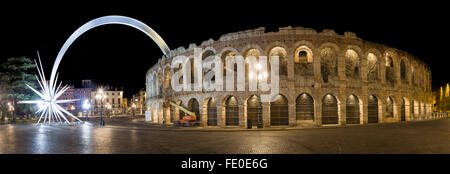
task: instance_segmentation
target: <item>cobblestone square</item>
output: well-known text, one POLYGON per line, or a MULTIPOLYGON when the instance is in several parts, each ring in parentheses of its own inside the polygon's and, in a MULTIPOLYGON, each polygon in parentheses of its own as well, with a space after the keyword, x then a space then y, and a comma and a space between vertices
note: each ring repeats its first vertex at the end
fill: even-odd
POLYGON ((92 125, 88 126, 37 126, 30 124, 0 125, 0 154, 12 153, 19 154, 40 153, 61 154, 76 154, 80 153, 87 154, 95 153, 118 154, 128 153, 149 154, 230 154, 317 154, 328 153, 332 154, 349 153, 403 154, 408 153, 418 154, 429 153, 450 153, 450 118, 441 119, 426 121, 405 122, 382 124, 373 124, 335 127, 336 126, 305 129, 272 129, 254 130, 236 129, 180 128, 172 129, 133 122, 119 121, 115 122, 109 121, 106 127, 93 126, 96 121, 91 121, 92 125))

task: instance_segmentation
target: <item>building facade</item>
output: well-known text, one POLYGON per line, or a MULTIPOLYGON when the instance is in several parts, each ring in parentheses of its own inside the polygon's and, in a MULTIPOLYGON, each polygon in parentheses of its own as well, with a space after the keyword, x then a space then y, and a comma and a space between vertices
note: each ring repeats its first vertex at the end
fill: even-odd
MULTIPOLYGON (((69 85, 69 88, 62 94, 61 95, 58 99, 59 100, 71 100, 75 99, 75 90, 74 85, 69 85)), ((73 114, 76 114, 77 106, 76 107, 76 102, 73 102, 69 103, 63 103, 59 105, 62 107, 73 114)))
POLYGON ((74 99, 78 99, 78 101, 75 101, 74 104, 76 113, 83 112, 84 110, 83 105, 86 100, 90 102, 91 100, 91 96, 92 88, 74 88, 73 90, 74 95, 74 99))
POLYGON ((448 116, 448 114, 450 111, 450 84, 448 83, 441 87, 437 89, 439 90, 433 92, 433 110, 436 114, 441 116, 443 115, 448 116))
POLYGON ((104 114, 108 114, 113 115, 123 114, 125 110, 123 103, 124 103, 123 98, 123 90, 112 89, 108 88, 103 88, 103 93, 105 97, 102 102, 101 99, 96 97, 98 94, 98 90, 90 92, 91 104, 91 110, 95 115, 99 115, 103 111, 104 114))
MULTIPOLYGON (((140 115, 144 114, 145 110, 146 110, 147 98, 147 92, 144 90, 140 90, 138 93, 133 95, 131 100, 135 107, 136 108, 130 108, 135 111, 135 114, 140 114, 140 115)), ((129 106, 132 107, 132 105, 129 106)))
MULTIPOLYGON (((363 40, 351 32, 346 32, 342 35, 337 34, 332 30, 326 30, 319 32, 312 29, 299 27, 285 27, 276 32, 267 32, 261 28, 222 35, 217 41, 211 39, 199 45, 191 44, 188 49, 181 47, 171 51, 169 57, 163 57, 153 66, 149 69, 146 75, 147 109, 151 116, 151 121, 157 123, 166 123, 170 124, 182 117, 182 111, 170 106, 168 102, 175 102, 191 111, 196 113, 203 126, 237 126, 244 127, 250 119, 254 125, 261 124, 265 127, 280 126, 307 127, 311 126, 360 124, 394 122, 433 119, 432 110, 431 70, 424 62, 407 52, 379 44, 363 40), (279 92, 274 102, 261 102, 260 96, 266 92, 248 91, 249 67, 254 66, 246 64, 244 69, 245 75, 245 91, 188 91, 175 92, 171 87, 172 74, 183 67, 175 69, 170 68, 171 62, 175 56, 182 55, 193 58, 194 48, 214 48, 202 52, 202 59, 215 54, 223 59, 228 56, 242 55, 245 59, 250 56, 279 56, 279 92)), ((237 72, 239 68, 231 65, 228 69, 224 63, 223 70, 231 69, 237 72)))

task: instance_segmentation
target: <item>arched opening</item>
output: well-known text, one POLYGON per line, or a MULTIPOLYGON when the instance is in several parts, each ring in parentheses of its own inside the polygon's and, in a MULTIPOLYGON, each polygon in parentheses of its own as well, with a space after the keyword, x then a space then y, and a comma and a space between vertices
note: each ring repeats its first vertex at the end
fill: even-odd
POLYGON ((164 82, 165 77, 164 79, 164 76, 163 71, 158 71, 157 76, 156 82, 157 88, 157 95, 158 95, 162 94, 164 82))
POLYGON ((237 65, 238 63, 236 62, 232 65, 227 65, 227 57, 230 57, 236 61, 237 55, 234 51, 225 51, 222 55, 221 60, 222 58, 223 66, 223 72, 224 80, 223 82, 226 87, 227 84, 225 83, 227 83, 225 79, 227 76, 227 70, 231 72, 234 72, 234 87, 237 87, 237 76, 238 72, 237 71, 238 67, 237 65))
POLYGON ((274 56, 278 56, 279 58, 279 75, 282 76, 286 76, 288 75, 287 68, 287 54, 286 50, 282 47, 277 46, 277 47, 272 48, 270 52, 269 53, 269 58, 268 58, 270 63, 268 63, 270 70, 271 57, 274 56))
POLYGON ((172 75, 170 66, 169 68, 168 66, 165 70, 164 84, 164 88, 167 89, 171 88, 171 81, 172 75))
POLYGON ((217 105, 215 100, 213 99, 215 98, 210 98, 207 104, 207 125, 210 126, 217 126, 217 105))
POLYGON ((257 95, 252 95, 247 101, 247 117, 250 121, 251 120, 252 125, 258 125, 258 123, 262 123, 262 107, 260 99, 257 95))
MULTIPOLYGON (((246 59, 251 56, 255 57, 256 62, 258 65, 259 61, 260 51, 257 49, 251 48, 253 49, 249 49, 245 54, 245 59, 246 59)), ((245 66, 245 73, 246 79, 250 80, 248 79, 252 78, 250 76, 250 72, 251 70, 256 71, 253 68, 254 66, 255 68, 255 65, 251 65, 248 63, 246 63, 245 66), (252 69, 248 66, 253 66, 252 68, 252 69)))
POLYGON ((377 57, 373 53, 369 53, 367 56, 367 77, 369 82, 375 81, 379 79, 379 62, 377 57))
POLYGON ((401 117, 401 121, 406 121, 406 115, 405 110, 406 112, 405 105, 405 101, 402 97, 401 110, 400 111, 401 117))
MULTIPOLYGON (((178 67, 174 68, 173 72, 182 71, 182 64, 179 64, 178 67)), ((179 77, 178 82, 179 84, 183 84, 183 75, 182 73, 179 77)), ((171 83, 170 80, 169 83, 171 83)))
POLYGON ((199 109, 199 105, 198 101, 194 98, 193 98, 189 101, 189 105, 188 107, 189 111, 194 112, 196 116, 196 119, 197 121, 200 120, 201 116, 200 115, 199 109))
POLYGON ((309 95, 305 93, 303 93, 298 96, 296 100, 296 120, 314 120, 314 102, 313 98, 309 95))
POLYGON ((223 75, 226 75, 226 70, 229 69, 230 71, 234 71, 236 76, 237 66, 237 64, 232 65, 234 66, 227 67, 227 63, 226 58, 229 57, 233 57, 231 58, 236 59, 236 55, 237 56, 235 52, 231 51, 227 51, 225 52, 224 52, 221 59, 222 59, 223 65, 223 75))
POLYGON ((385 76, 386 82, 387 82, 392 85, 395 83, 395 78, 394 65, 392 57, 388 55, 386 55, 386 63, 385 76))
POLYGON ((358 79, 360 77, 359 73, 360 75, 359 69, 360 71, 360 60, 359 56, 354 50, 350 49, 346 51, 345 58, 345 71, 346 77, 354 79, 358 79))
MULTIPOLYGON (((204 60, 210 57, 215 55, 215 53, 214 52, 210 50, 206 50, 203 54, 202 57, 202 61, 206 61, 204 60)), ((205 81, 204 77, 205 79, 205 74, 211 71, 214 71, 215 66, 218 66, 214 63, 213 63, 210 70, 206 71, 206 69, 203 69, 202 76, 205 81)), ((213 76, 211 80, 213 82, 215 82, 215 76, 213 76)))
POLYGON ((225 107, 225 115, 226 119, 225 122, 227 126, 239 126, 239 111, 238 102, 236 98, 237 97, 231 96, 226 100, 225 107))
POLYGON ((270 103, 270 115, 271 125, 275 126, 280 125, 289 125, 289 119, 288 104, 288 100, 284 96, 279 94, 279 95, 276 96, 275 101, 270 103))
POLYGON ((400 72, 401 80, 406 82, 407 81, 407 77, 405 76, 407 76, 406 72, 407 74, 406 70, 407 72, 405 60, 402 60, 400 64, 400 72))
POLYGON ((346 108, 346 123, 349 124, 360 124, 360 115, 359 102, 358 98, 354 95, 351 95, 347 97, 346 108))
POLYGON ((392 98, 390 97, 387 98, 386 111, 386 118, 392 118, 394 117, 393 106, 394 108, 394 103, 392 98))
POLYGON ((378 102, 377 98, 373 95, 370 95, 368 101, 368 123, 378 123, 378 102))
POLYGON ((336 54, 334 50, 330 48, 325 48, 321 50, 321 73, 323 82, 327 83, 331 79, 337 76, 337 63, 336 54))
POLYGON ((312 50, 305 46, 301 46, 297 48, 294 53, 294 71, 296 75, 305 76, 312 76, 314 75, 313 66, 313 55, 312 50))
POLYGON ((329 94, 328 94, 323 97, 322 111, 322 124, 338 124, 338 111, 337 100, 333 95, 329 94))

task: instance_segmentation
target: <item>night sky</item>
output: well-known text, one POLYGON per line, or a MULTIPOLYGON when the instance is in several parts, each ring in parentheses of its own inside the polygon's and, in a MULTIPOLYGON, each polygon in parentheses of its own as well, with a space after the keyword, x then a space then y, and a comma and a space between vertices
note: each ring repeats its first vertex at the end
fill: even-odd
MULTIPOLYGON (((164 39, 172 50, 181 46, 187 47, 191 43, 199 44, 210 38, 216 40, 223 34, 261 27, 266 27, 266 31, 276 31, 278 27, 293 26, 301 26, 315 29, 319 32, 325 29, 334 29, 339 35, 348 30, 354 32, 363 39, 407 51, 425 61, 432 68, 433 88, 449 82, 447 56, 448 49, 445 43, 450 38, 447 29, 448 18, 443 4, 404 4, 398 5, 382 2, 359 4, 345 2, 332 4, 325 2, 314 3, 277 1, 272 3, 257 1, 257 4, 244 4, 240 1, 232 1, 209 3, 201 3, 187 2, 182 4, 169 1, 156 5, 127 1, 105 5, 77 1, 64 4, 40 4, 25 2, 0 5, 0 12, 2 19, 0 30, 0 61, 10 57, 25 56, 34 59, 38 57, 35 51, 39 50, 45 71, 48 77, 57 54, 64 42, 78 27, 95 18, 107 15, 123 15, 135 18, 149 25, 164 39)), ((99 83, 108 84, 118 87, 124 87, 126 97, 145 87, 145 73, 163 55, 155 43, 143 33, 133 28, 119 25, 108 25, 93 29, 78 38, 66 53, 59 67, 60 77, 64 82, 80 85, 82 79, 91 79, 99 83)))

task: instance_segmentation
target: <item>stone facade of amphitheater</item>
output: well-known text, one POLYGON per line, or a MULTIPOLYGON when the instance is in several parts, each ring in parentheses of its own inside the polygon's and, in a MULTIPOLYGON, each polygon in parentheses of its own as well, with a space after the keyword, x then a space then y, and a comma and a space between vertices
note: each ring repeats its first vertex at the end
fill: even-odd
POLYGON ((169 105, 169 101, 175 102, 196 113, 203 126, 232 127, 243 127, 247 126, 247 120, 251 120, 252 124, 267 127, 283 126, 296 127, 306 127, 328 125, 339 125, 381 123, 435 119, 432 114, 431 70, 423 61, 404 51, 379 44, 363 40, 351 32, 346 32, 342 35, 337 34, 332 30, 326 30, 319 32, 312 29, 299 27, 285 27, 276 32, 267 32, 261 28, 222 35, 219 40, 208 40, 199 45, 191 44, 188 49, 181 47, 171 51, 170 56, 160 58, 157 64, 149 69, 146 76, 147 104, 147 114, 146 119, 155 123, 171 124, 180 119, 183 112, 169 105), (223 58, 227 56, 240 55, 244 57, 251 55, 280 56, 280 91, 275 102, 261 103, 259 99, 260 92, 248 91, 248 83, 245 91, 233 91, 207 92, 203 91, 181 92, 173 92, 170 81, 175 70, 170 68, 172 58, 178 55, 192 56, 195 47, 200 48, 213 47, 215 51, 204 52, 205 55, 216 55, 223 58), (231 46, 235 51, 228 51, 231 46))

